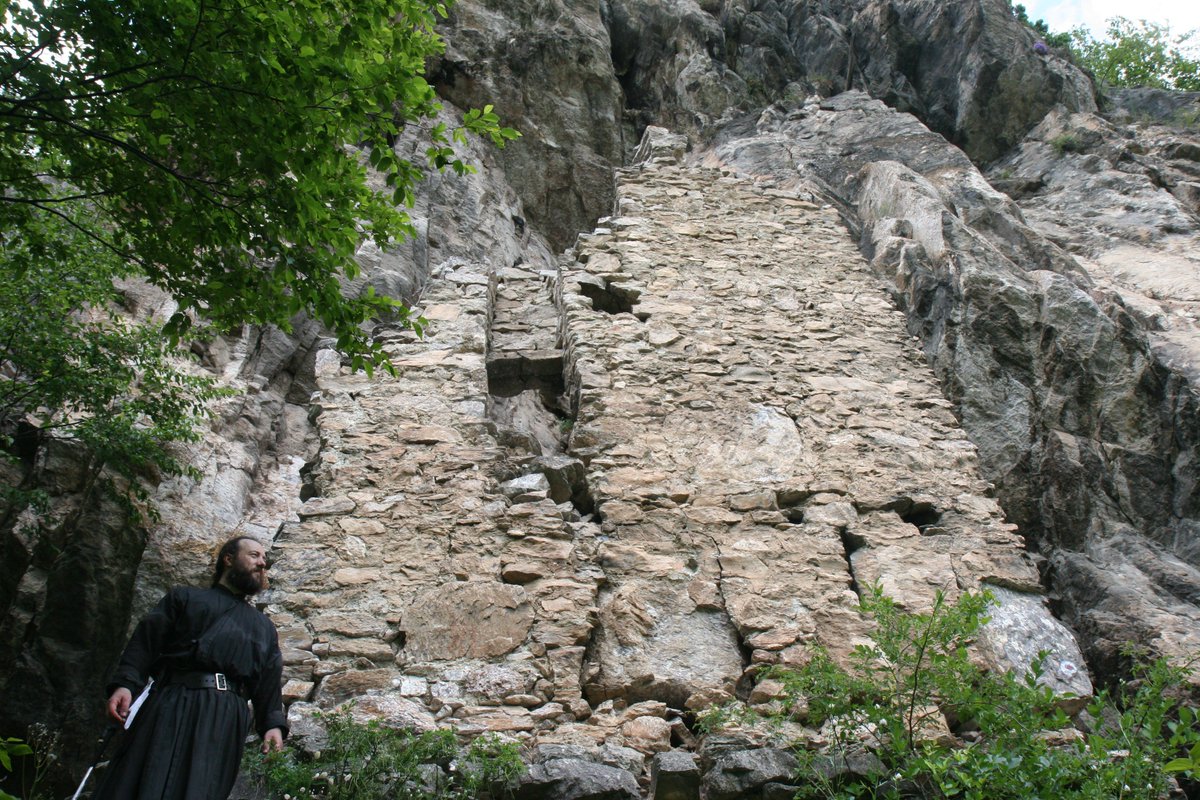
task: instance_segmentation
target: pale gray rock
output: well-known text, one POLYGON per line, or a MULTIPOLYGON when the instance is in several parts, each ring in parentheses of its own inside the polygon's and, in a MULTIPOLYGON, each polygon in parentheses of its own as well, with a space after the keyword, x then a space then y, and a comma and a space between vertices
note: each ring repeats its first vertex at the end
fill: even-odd
POLYGON ((738 800, 751 797, 767 783, 790 783, 798 767, 798 760, 789 751, 768 747, 750 750, 736 750, 718 756, 703 777, 703 796, 709 800, 738 800))
POLYGON ((701 777, 700 770, 694 755, 685 751, 674 750, 654 755, 651 766, 651 781, 649 797, 655 800, 699 800, 701 777))
MULTIPOLYGON (((364 241, 350 295, 371 288, 412 301, 431 324, 422 339, 384 319, 373 328, 399 375, 354 376, 316 326, 232 332, 199 349, 200 366, 245 391, 217 407, 211 434, 182 453, 205 477, 159 484, 163 521, 143 535, 110 503, 78 507, 81 455, 52 441, 28 465, 0 467, 16 483, 31 469, 52 491, 64 546, 54 560, 18 527, 4 533, 0 558, 0 692, 8 699, 0 723, 62 717, 72 697, 94 696, 130 622, 170 584, 203 582, 214 544, 238 531, 273 543, 273 588, 260 599, 280 627, 290 687, 326 708, 356 697, 366 718, 588 745, 542 760, 528 796, 635 797, 647 754, 692 736, 680 723, 620 705, 645 699, 694 710, 731 699, 761 665, 803 663, 812 642, 841 659, 868 634, 852 587, 879 583, 908 610, 928 610, 932 596, 992 585, 1008 600, 983 638, 993 668, 1024 668, 1034 646, 1051 651, 1056 688, 1085 693, 1065 630, 1048 614, 1022 532, 1045 553, 1053 586, 1091 664, 1113 672, 1129 639, 1170 654, 1197 648, 1200 534, 1194 493, 1200 368, 1196 268, 1200 141, 1173 124, 1196 109, 1195 95, 1116 93, 1112 118, 1097 117, 1087 78, 1060 58, 1032 53, 1032 38, 1000 0, 803 2, 461 0, 453 9, 446 54, 429 65, 452 125, 455 109, 489 103, 524 136, 501 152, 474 140, 463 147, 479 174, 430 176, 417 190, 413 239, 393 245, 364 241), (536 486, 506 488, 501 483, 524 473, 536 486)), ((792 776, 758 768, 711 772, 720 787, 753 772, 753 797, 787 794, 792 776)), ((170 313, 171 298, 125 286, 131 313, 170 313)), ((413 135, 396 143, 401 158, 425 159, 413 135)))
POLYGON ((583 760, 570 758, 559 758, 532 765, 523 778, 514 796, 520 800, 637 800, 640 796, 637 782, 632 775, 624 770, 583 760))
POLYGON ((511 498, 515 498, 532 493, 540 493, 544 497, 550 492, 551 484, 541 472, 522 476, 503 483, 500 487, 502 492, 511 498))
POLYGON ((583 463, 578 459, 568 456, 542 456, 532 462, 533 466, 539 468, 550 484, 550 497, 560 504, 572 500, 581 506, 586 505, 586 471, 583 463))
POLYGON ((533 611, 529 606, 527 593, 519 587, 487 581, 449 582, 415 597, 410 605, 401 611, 402 629, 408 633, 401 655, 407 662, 496 656, 511 652, 523 643, 534 621, 533 611))
POLYGON ((522 1, 494 8, 483 2, 455 3, 444 35, 447 41, 446 53, 432 64, 430 79, 440 95, 461 108, 494 105, 504 124, 515 128, 524 135, 497 155, 521 201, 527 218, 557 249, 567 246, 579 232, 590 228, 595 219, 607 212, 612 202, 610 168, 623 160, 622 93, 613 70, 609 34, 597 7, 559 0, 547 4, 522 1))
POLYGON ((1072 699, 1064 701, 1063 706, 1068 713, 1075 713, 1088 703, 1093 691, 1082 653, 1073 635, 1056 620, 1045 613, 1045 599, 1040 596, 1016 592, 997 586, 988 586, 996 601, 987 611, 988 621, 980 630, 976 638, 976 646, 992 668, 1011 669, 1013 665, 1026 664, 1026 675, 1036 659, 1041 661, 1041 673, 1037 683, 1050 687, 1057 695, 1070 695, 1072 699))
MULTIPOLYGON (((1133 518, 1146 538, 1186 559, 1194 552, 1194 481, 1190 476, 1196 448, 1195 393, 1186 380, 1192 323, 1184 316, 1161 336, 1147 331, 1192 294, 1186 283, 1172 283, 1173 303, 1155 310, 1148 298, 1153 274, 1187 275, 1185 251, 1163 244, 1156 252, 1096 269, 1104 255, 1078 263, 1054 242, 1071 246, 1071 238, 1042 236, 1036 216, 990 188, 959 151, 937 140, 914 119, 849 93, 761 119, 753 135, 741 135, 731 126, 715 152, 724 162, 789 185, 797 172, 815 179, 862 232, 864 249, 906 313, 980 457, 981 464, 1011 520, 1038 546, 1122 557, 1119 550, 1096 545, 1133 518), (1143 286, 1143 300, 1114 285, 1119 263, 1143 286)), ((1101 119, 1062 111, 1053 113, 1018 151, 1041 161, 1015 155, 1011 166, 1040 163, 1054 175, 1070 169, 1114 187, 1112 196, 1077 185, 1074 196, 1094 197, 1101 207, 1116 208, 1121 184, 1146 185, 1147 169, 1120 157, 1137 149, 1101 119), (1039 138, 1068 125, 1088 151, 1051 158, 1052 146, 1039 138), (1117 162, 1131 166, 1131 174, 1105 173, 1117 162)), ((1098 632, 1107 624, 1127 634, 1129 625, 1106 614, 1079 621, 1089 602, 1083 581, 1055 569, 1050 575, 1065 596, 1075 629, 1093 631, 1111 648, 1112 638, 1098 632)), ((1071 211, 1066 196, 1047 192, 1045 203, 1061 196, 1052 224, 1064 227, 1075 213, 1086 219, 1074 235, 1085 252, 1113 236, 1085 222, 1109 213, 1083 203, 1071 211)), ((1191 230, 1175 198, 1164 190, 1132 194, 1137 211, 1171 229, 1191 230)), ((1158 616, 1182 613, 1166 588, 1149 594, 1158 616)), ((1179 653, 1187 638, 1155 636, 1147 624, 1138 635, 1179 653)), ((1079 567, 1095 580, 1102 574, 1072 555, 1061 560, 1063 570, 1079 567)), ((1145 233, 1149 240, 1185 236, 1157 227, 1145 233)), ((1107 596, 1119 587, 1098 586, 1094 596, 1107 596)), ((1034 211, 1041 193, 1028 196, 1034 211)), ((1180 625, 1193 613, 1183 610, 1180 625)))

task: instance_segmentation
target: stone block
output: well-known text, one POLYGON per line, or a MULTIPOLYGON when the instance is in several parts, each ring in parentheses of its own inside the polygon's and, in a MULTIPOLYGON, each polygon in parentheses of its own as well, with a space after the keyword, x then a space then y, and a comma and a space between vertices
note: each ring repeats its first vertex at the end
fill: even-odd
POLYGON ((522 779, 515 795, 516 800, 638 800, 640 794, 637 782, 632 774, 621 769, 578 759, 557 759, 533 765, 522 779))
POLYGON ((737 800, 752 796, 769 782, 789 783, 798 768, 798 760, 789 751, 773 748, 760 748, 747 750, 735 750, 719 756, 703 778, 705 800, 737 800))
POLYGON ((402 627, 408 636, 399 656, 409 662, 446 660, 460 658, 485 658, 503 655, 513 650, 525 641, 535 618, 524 591, 521 587, 490 581, 449 582, 419 595, 402 612, 402 627))
POLYGON ((700 796, 701 773, 695 755, 684 751, 672 750, 656 754, 651 763, 651 782, 649 796, 651 800, 699 800, 700 796))

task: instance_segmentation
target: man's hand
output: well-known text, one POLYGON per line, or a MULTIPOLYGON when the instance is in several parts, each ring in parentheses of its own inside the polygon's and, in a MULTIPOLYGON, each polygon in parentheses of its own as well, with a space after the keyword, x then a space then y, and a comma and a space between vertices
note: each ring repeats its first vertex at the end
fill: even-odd
POLYGON ((131 692, 126 688, 121 687, 116 689, 109 698, 107 706, 107 712, 109 717, 114 720, 123 724, 128 717, 133 698, 131 692))
POLYGON ((283 746, 283 738, 281 729, 277 728, 271 728, 264 735, 261 750, 262 754, 267 754, 273 751, 278 752, 282 750, 283 746))

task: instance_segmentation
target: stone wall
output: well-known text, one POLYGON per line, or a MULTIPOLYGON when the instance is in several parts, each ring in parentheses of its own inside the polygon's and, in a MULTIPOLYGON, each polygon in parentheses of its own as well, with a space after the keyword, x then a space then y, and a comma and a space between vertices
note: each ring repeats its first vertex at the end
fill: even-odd
POLYGON ((568 796, 581 781, 601 781, 618 797, 638 797, 670 751, 695 747, 691 715, 712 704, 750 696, 763 665, 803 663, 808 645, 822 644, 840 658, 867 633, 857 609, 858 592, 876 583, 908 609, 926 610, 935 594, 995 587, 1006 609, 982 636, 981 654, 999 668, 1024 668, 1039 648, 1051 651, 1048 678, 1057 688, 1089 693, 1086 675, 1057 665, 1081 663, 1075 641, 1047 611, 1036 570, 978 474, 976 449, 965 439, 918 347, 835 213, 810 190, 680 164, 681 143, 647 148, 648 162, 618 174, 618 212, 559 262, 506 267, 458 260, 436 270, 419 306, 431 324, 425 339, 398 331, 386 341, 397 376, 350 375, 330 350, 316 354, 318 455, 299 522, 286 524, 274 544, 273 587, 265 598, 284 644, 290 717, 299 735, 312 730, 312 711, 354 701, 353 714, 419 729, 447 726, 466 736, 493 731, 526 744, 535 767, 522 792, 568 796), (556 397, 550 364, 566 373, 556 397), (519 414, 507 399, 526 395, 519 414))
MULTIPOLYGON (((1090 115, 1051 114, 1002 168, 1046 182, 1017 192, 1027 210, 990 185, 964 154, 910 116, 852 91, 830 99, 767 109, 753 127, 731 126, 704 159, 785 183, 813 180, 860 234, 862 249, 908 316, 908 329, 916 334, 1007 513, 1034 547, 1046 554, 1048 583, 1064 600, 1068 619, 1082 631, 1090 663, 1108 675, 1121 670, 1123 643, 1138 642, 1158 652, 1184 656, 1200 646, 1196 556, 1198 431, 1195 376, 1194 270, 1195 212, 1147 177, 1180 175, 1149 155, 1123 159, 1129 139, 1101 135, 1107 124, 1090 115), (1047 141, 1065 128, 1093 151, 1056 157, 1047 141), (1166 307, 1147 303, 1152 291, 1166 307)), ((1163 148, 1175 154, 1185 144, 1175 135, 1163 148)))

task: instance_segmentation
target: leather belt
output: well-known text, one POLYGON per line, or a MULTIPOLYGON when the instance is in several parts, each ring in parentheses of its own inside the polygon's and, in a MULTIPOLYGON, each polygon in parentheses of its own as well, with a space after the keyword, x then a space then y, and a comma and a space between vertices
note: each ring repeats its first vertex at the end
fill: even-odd
POLYGON ((163 682, 168 685, 175 684, 191 689, 214 689, 218 691, 230 691, 236 694, 244 696, 244 686, 239 682, 221 673, 194 671, 172 671, 163 682))

